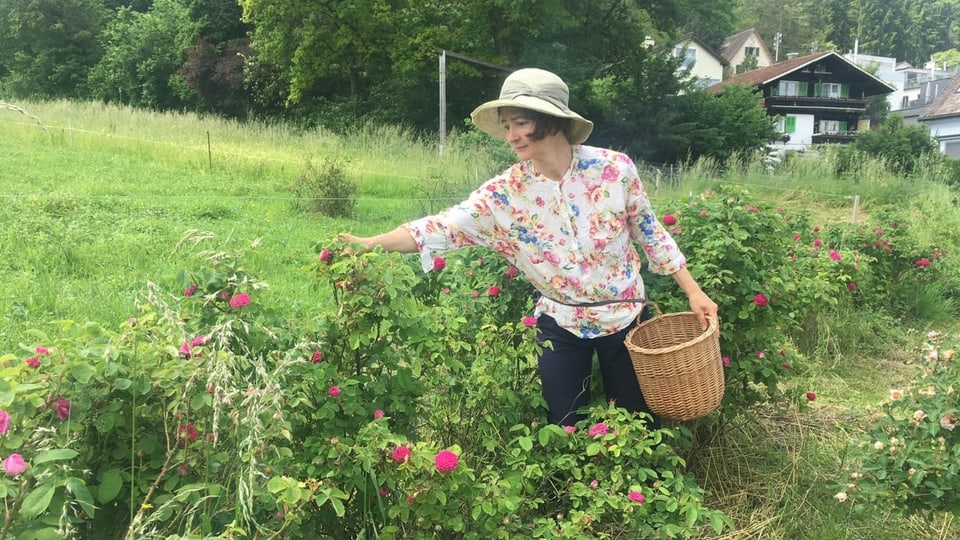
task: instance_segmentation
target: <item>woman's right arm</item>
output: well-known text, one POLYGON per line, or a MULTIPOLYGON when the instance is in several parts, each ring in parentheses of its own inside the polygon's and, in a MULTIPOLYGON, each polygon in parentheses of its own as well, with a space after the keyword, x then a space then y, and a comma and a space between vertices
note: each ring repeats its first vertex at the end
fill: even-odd
POLYGON ((362 252, 370 251, 379 246, 385 251, 391 252, 408 253, 414 253, 418 252, 418 245, 408 229, 403 226, 400 226, 392 231, 374 236, 370 237, 359 237, 346 233, 341 233, 338 238, 349 244, 359 244, 362 252))

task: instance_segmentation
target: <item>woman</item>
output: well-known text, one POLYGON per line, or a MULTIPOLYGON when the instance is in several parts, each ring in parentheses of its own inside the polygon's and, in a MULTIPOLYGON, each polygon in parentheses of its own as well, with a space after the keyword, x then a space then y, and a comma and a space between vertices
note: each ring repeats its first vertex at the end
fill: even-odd
POLYGON ((644 285, 640 275, 642 261, 636 246, 641 245, 652 272, 671 275, 688 297, 690 306, 706 329, 706 317, 717 317, 717 305, 702 291, 685 266, 685 259, 676 244, 655 216, 632 160, 622 153, 583 145, 594 124, 568 108, 569 88, 557 75, 540 69, 521 69, 511 74, 503 84, 499 99, 479 105, 471 115, 476 126, 492 136, 507 139, 520 161, 479 188, 467 200, 435 215, 409 222, 392 231, 372 237, 358 237, 344 233, 339 238, 368 250, 379 246, 385 250, 406 253, 419 252, 425 272, 432 269, 434 257, 452 249, 474 246, 488 246, 516 266, 541 294, 536 303, 538 339, 552 344, 544 348, 538 366, 551 423, 572 425, 584 417, 578 410, 588 404, 593 357, 596 352, 607 398, 630 411, 647 411, 624 340, 635 320, 644 317, 644 285))

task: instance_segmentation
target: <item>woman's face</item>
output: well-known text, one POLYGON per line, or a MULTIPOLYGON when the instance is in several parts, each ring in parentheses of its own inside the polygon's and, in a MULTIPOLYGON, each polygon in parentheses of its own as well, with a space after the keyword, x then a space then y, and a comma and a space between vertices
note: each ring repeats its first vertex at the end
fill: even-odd
POLYGON ((525 161, 536 157, 544 140, 538 141, 531 138, 536 128, 536 122, 522 109, 505 107, 499 110, 500 121, 505 133, 506 141, 516 153, 519 159, 525 161))

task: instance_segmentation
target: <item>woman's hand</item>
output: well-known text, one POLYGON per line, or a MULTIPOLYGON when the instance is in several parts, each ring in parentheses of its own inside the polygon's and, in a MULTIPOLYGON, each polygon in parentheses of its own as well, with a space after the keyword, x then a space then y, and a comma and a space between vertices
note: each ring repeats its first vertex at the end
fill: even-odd
POLYGON ((718 315, 718 305, 710 299, 701 289, 689 296, 689 303, 692 311, 697 315, 702 328, 706 330, 708 327, 707 317, 717 319, 718 315))

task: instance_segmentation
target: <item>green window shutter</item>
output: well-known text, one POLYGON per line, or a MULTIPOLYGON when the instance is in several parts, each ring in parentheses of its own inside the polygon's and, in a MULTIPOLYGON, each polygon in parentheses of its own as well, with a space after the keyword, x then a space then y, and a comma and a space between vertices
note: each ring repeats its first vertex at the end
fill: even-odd
POLYGON ((820 97, 821 95, 821 84, 818 82, 814 84, 814 97, 820 97))
POLYGON ((841 84, 841 97, 844 98, 848 98, 849 96, 849 85, 847 84, 841 84))
POLYGON ((794 133, 796 130, 796 117, 792 116, 787 116, 785 119, 785 133, 794 133))
POLYGON ((838 127, 839 131, 844 132, 847 130, 847 122, 845 121, 839 121, 838 123, 838 127))
POLYGON ((802 97, 806 97, 808 92, 808 83, 806 82, 800 82, 799 85, 799 96, 802 97))

